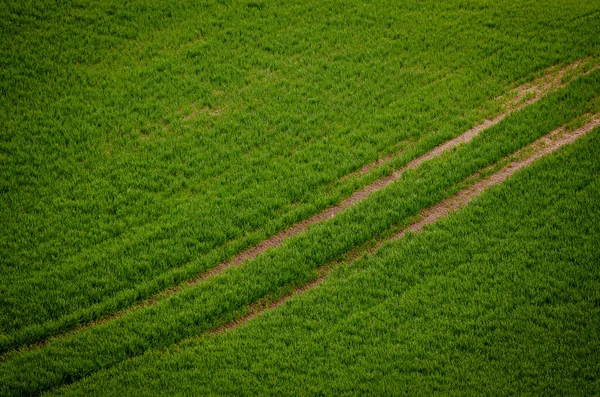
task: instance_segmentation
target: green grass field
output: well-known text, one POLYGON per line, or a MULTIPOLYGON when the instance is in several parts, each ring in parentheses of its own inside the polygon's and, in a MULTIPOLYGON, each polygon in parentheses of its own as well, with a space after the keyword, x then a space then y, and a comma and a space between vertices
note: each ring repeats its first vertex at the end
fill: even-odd
POLYGON ((0 394, 37 394, 63 386, 65 391, 102 394, 102 390, 174 394, 251 394, 394 394, 400 392, 497 394, 504 386, 523 394, 600 394, 597 376, 598 321, 595 264, 600 254, 592 242, 598 239, 598 131, 535 165, 429 231, 389 245, 378 254, 340 268, 320 287, 230 333, 208 338, 205 334, 248 313, 257 302, 272 302, 316 278, 320 268, 365 248, 413 221, 418 214, 473 181, 473 175, 560 126, 584 123, 582 117, 600 111, 600 29, 600 1, 345 2, 193 1, 18 1, 0 3, 0 394), (159 293, 192 279, 238 253, 338 202, 451 138, 504 111, 501 99, 517 86, 578 60, 581 66, 563 80, 565 85, 489 128, 473 140, 406 172, 401 179, 331 219, 320 223, 236 268, 168 294, 159 293), (399 155, 364 175, 345 176, 395 152, 399 155), (536 290, 549 292, 549 307, 526 303, 536 290), (561 273, 565 279, 556 285, 541 276, 561 273), (138 385, 145 375, 157 381, 138 385), (151 305, 134 306, 153 296, 151 305), (533 255, 532 248, 551 247, 533 255))
POLYGON ((112 370, 99 373, 74 386, 59 390, 58 395, 147 394, 256 395, 329 395, 360 394, 379 395, 447 393, 481 395, 515 394, 558 395, 593 395, 599 392, 600 316, 600 252, 596 247, 600 231, 600 213, 596 204, 600 201, 600 128, 589 136, 517 175, 501 186, 492 189, 467 207, 420 234, 389 244, 376 254, 339 270, 323 285, 279 309, 265 313, 243 327, 215 337, 203 338, 127 361, 112 370))

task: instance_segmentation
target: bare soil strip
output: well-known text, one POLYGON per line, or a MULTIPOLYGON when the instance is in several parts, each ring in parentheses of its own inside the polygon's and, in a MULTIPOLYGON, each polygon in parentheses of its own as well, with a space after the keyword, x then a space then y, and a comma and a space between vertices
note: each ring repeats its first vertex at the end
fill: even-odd
MULTIPOLYGON (((587 60, 579 60, 569 65, 516 88, 510 94, 511 99, 504 104, 506 110, 501 114, 490 120, 485 119, 483 123, 440 145, 425 154, 414 159, 388 176, 384 177, 357 191, 340 203, 296 224, 285 230, 238 254, 231 259, 220 264, 187 283, 192 286, 204 279, 220 273, 226 268, 240 264, 247 260, 252 259, 269 249, 281 245, 283 241, 303 231, 312 225, 334 217, 347 208, 363 200, 373 193, 382 189, 401 178, 405 171, 416 168, 424 162, 437 156, 463 143, 467 143, 486 129, 500 122, 509 115, 534 103, 549 93, 567 85, 573 79, 586 73, 574 73, 571 79, 567 82, 563 82, 563 77, 570 72, 580 69, 587 60)), ((363 174, 394 157, 396 153, 364 166, 359 172, 363 174)), ((596 70, 597 66, 590 70, 596 70)))
MULTIPOLYGON (((83 330, 121 317, 127 313, 154 304, 158 298, 175 294, 186 286, 192 286, 210 277, 222 273, 225 269, 239 265, 248 260, 253 259, 267 250, 281 245, 285 240, 302 232, 310 226, 334 217, 344 210, 365 199, 373 193, 382 189, 401 178, 405 171, 416 168, 426 161, 438 156, 447 151, 463 143, 467 143, 486 129, 500 122, 509 115, 534 103, 549 93, 567 85, 571 81, 600 67, 598 64, 586 72, 583 67, 591 60, 589 58, 577 61, 560 69, 552 68, 543 76, 512 90, 505 98, 496 98, 502 100, 505 111, 491 120, 487 119, 480 124, 458 136, 434 148, 430 151, 412 160, 391 174, 376 181, 357 191, 340 203, 323 211, 288 228, 210 269, 191 280, 168 288, 147 299, 115 313, 81 325, 75 329, 57 333, 51 337, 19 348, 19 350, 28 350, 40 347, 48 343, 51 339, 79 332, 83 330), (571 78, 563 80, 566 75, 571 78)), ((357 174, 363 174, 388 161, 399 153, 395 153, 367 165, 360 170, 348 175, 343 178, 349 178, 357 174)), ((0 358, 0 363, 8 356, 5 352, 0 358)))
POLYGON ((267 311, 280 306, 295 296, 303 293, 321 284, 332 270, 343 264, 347 264, 363 257, 368 253, 373 253, 386 243, 403 237, 410 232, 415 233, 421 231, 426 226, 434 223, 439 219, 448 215, 466 205, 485 190, 490 187, 501 183, 518 170, 531 164, 540 158, 553 152, 563 146, 572 143, 578 138, 587 134, 600 124, 600 114, 595 114, 588 123, 574 131, 568 132, 562 127, 555 130, 515 153, 512 157, 523 157, 510 163, 494 173, 478 181, 448 198, 429 208, 422 211, 418 221, 408 226, 389 238, 379 242, 367 250, 351 254, 349 259, 341 263, 332 263, 321 268, 318 277, 288 294, 268 304, 257 303, 250 306, 248 313, 230 323, 213 330, 209 334, 219 334, 238 327, 253 318, 267 311))

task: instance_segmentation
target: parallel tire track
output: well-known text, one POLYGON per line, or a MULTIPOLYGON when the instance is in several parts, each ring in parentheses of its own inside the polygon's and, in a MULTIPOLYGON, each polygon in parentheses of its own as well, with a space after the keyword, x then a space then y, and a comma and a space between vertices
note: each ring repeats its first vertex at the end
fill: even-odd
MULTIPOLYGON (((406 171, 417 168, 424 162, 438 156, 451 149, 461 144, 469 142, 483 131, 499 123, 509 115, 538 101, 549 93, 567 85, 571 81, 598 68, 598 65, 584 73, 583 67, 590 59, 581 59, 560 69, 551 70, 543 76, 512 90, 509 94, 510 99, 504 100, 505 111, 492 119, 487 119, 477 126, 415 158, 388 176, 379 179, 357 191, 343 201, 292 226, 248 249, 243 251, 190 280, 163 290, 148 298, 118 312, 81 325, 75 329, 66 330, 38 342, 18 347, 22 349, 33 349, 47 344, 49 339, 76 332, 121 317, 128 312, 152 305, 161 297, 175 294, 186 286, 192 286, 208 278, 219 274, 228 268, 236 266, 255 258, 269 249, 278 247, 286 240, 302 232, 310 226, 334 217, 339 213, 365 199, 375 192, 383 189, 392 183, 399 180, 406 171)), ((366 165, 361 169, 341 179, 346 179, 359 174, 364 174, 394 158, 399 153, 394 153, 388 156, 366 165)), ((4 361, 6 354, 0 357, 0 362, 4 361)))
MULTIPOLYGON (((243 325, 252 319, 268 311, 281 306, 294 297, 313 289, 323 283, 330 274, 339 267, 350 263, 376 251, 388 242, 402 238, 408 232, 419 232, 426 226, 434 223, 439 219, 455 211, 468 203, 488 188, 499 184, 519 170, 529 165, 545 155, 549 154, 563 146, 571 143, 600 125, 600 113, 592 117, 588 123, 574 131, 566 132, 562 126, 511 155, 510 158, 517 158, 489 176, 481 179, 450 197, 422 211, 419 220, 406 227, 391 237, 380 240, 377 244, 366 250, 360 250, 351 251, 343 261, 335 261, 323 266, 317 270, 318 274, 316 278, 271 302, 262 299, 249 305, 246 314, 222 326, 175 344, 177 346, 191 340, 197 340, 208 336, 221 334, 234 329, 243 325)), ((477 172, 472 176, 478 176, 481 172, 477 172)), ((502 163, 505 159, 495 164, 502 163)), ((69 385, 73 381, 65 383, 69 385)))
POLYGON ((207 334, 219 334, 238 327, 255 317, 267 311, 279 307, 292 298, 320 285, 332 271, 340 265, 347 264, 363 257, 368 253, 374 253, 386 243, 404 237, 408 232, 415 233, 421 231, 426 226, 434 223, 439 219, 456 211, 462 206, 468 205, 474 198, 490 187, 501 183, 517 171, 531 164, 542 157, 551 153, 563 146, 571 143, 590 132, 596 127, 600 125, 600 114, 596 114, 587 124, 571 132, 566 132, 562 126, 512 155, 518 157, 525 152, 530 153, 520 159, 513 161, 499 170, 440 202, 422 211, 419 220, 403 229, 391 237, 380 242, 363 252, 352 255, 344 263, 332 263, 319 269, 318 277, 288 294, 268 304, 257 303, 250 306, 248 313, 232 322, 215 329, 207 334))

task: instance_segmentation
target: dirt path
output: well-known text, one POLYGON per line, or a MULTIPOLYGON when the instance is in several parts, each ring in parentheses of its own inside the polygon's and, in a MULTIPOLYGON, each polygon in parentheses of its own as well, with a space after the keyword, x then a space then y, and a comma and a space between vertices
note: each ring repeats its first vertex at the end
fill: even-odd
MULTIPOLYGON (((340 203, 296 224, 265 240, 257 245, 238 254, 228 261, 223 262, 187 283, 192 286, 204 279, 215 275, 232 266, 238 265, 247 260, 252 259, 269 249, 279 246, 287 239, 305 230, 312 225, 334 217, 347 208, 363 200, 373 193, 382 189, 401 178, 405 171, 416 168, 426 161, 438 156, 447 151, 461 144, 469 142, 487 128, 499 123, 509 115, 536 102, 549 93, 567 85, 571 80, 585 73, 575 73, 584 64, 586 60, 578 60, 572 64, 545 75, 531 82, 520 86, 511 91, 510 99, 505 101, 504 106, 506 110, 492 120, 488 120, 456 137, 434 148, 425 154, 414 159, 390 175, 382 178, 354 193, 340 203), (568 81, 562 79, 569 73, 574 73, 568 81)), ((354 174, 363 174, 395 157, 398 153, 395 153, 365 166, 354 174)), ((595 70, 598 66, 590 70, 595 70)))
POLYGON ((213 330, 208 334, 219 334, 242 325, 251 319, 267 311, 282 305, 293 297, 313 288, 322 283, 330 272, 342 264, 347 264, 362 257, 367 253, 372 253, 376 251, 387 242, 402 238, 408 232, 420 232, 425 226, 435 223, 438 219, 446 216, 467 204, 489 187, 499 184, 518 170, 531 164, 543 156, 547 155, 565 145, 572 143, 577 139, 591 131, 600 124, 600 114, 596 114, 587 124, 570 132, 565 132, 564 128, 558 128, 524 148, 516 152, 513 156, 521 159, 513 161, 494 173, 478 181, 448 198, 429 208, 422 211, 420 219, 386 240, 380 242, 360 254, 352 255, 350 259, 342 263, 333 263, 320 268, 318 277, 310 282, 269 304, 258 303, 251 305, 248 313, 232 322, 213 330))
MULTIPOLYGON (((490 120, 486 119, 479 125, 417 157, 390 175, 377 180, 354 193, 340 203, 323 211, 288 228, 206 271, 193 279, 168 288, 146 299, 118 312, 84 324, 74 329, 61 332, 41 341, 21 347, 20 349, 35 349, 48 343, 50 339, 74 333, 121 317, 127 313, 154 304, 158 298, 175 294, 186 286, 193 286, 203 280, 221 273, 226 269, 239 265, 248 260, 253 259, 267 250, 281 245, 285 240, 302 232, 310 226, 334 217, 344 210, 365 199, 373 193, 382 189, 401 178, 405 171, 416 168, 426 161, 438 156, 447 151, 461 144, 469 142, 486 129, 498 123, 511 114, 538 101, 549 93, 567 85, 571 81, 600 67, 599 64, 586 72, 583 67, 591 59, 583 59, 559 69, 552 68, 543 76, 514 89, 505 97, 495 98, 503 104, 504 112, 490 120)), ((395 153, 366 165, 361 169, 343 178, 348 178, 359 174, 363 174, 388 161, 400 153, 395 153)), ((4 361, 10 351, 0 356, 0 362, 4 361)))

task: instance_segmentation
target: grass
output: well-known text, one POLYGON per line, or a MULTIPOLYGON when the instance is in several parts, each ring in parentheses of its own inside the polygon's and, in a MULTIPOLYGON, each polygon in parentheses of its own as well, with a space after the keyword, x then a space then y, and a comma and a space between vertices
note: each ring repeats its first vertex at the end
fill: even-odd
MULTIPOLYGON (((189 393, 220 391, 287 394, 303 390, 344 393, 391 392, 400 384, 424 391, 448 390, 449 384, 491 395, 518 378, 534 393, 598 392, 591 359, 596 348, 594 269, 586 265, 599 258, 588 240, 598 234, 593 209, 597 194, 597 163, 589 147, 566 150, 576 167, 568 172, 563 154, 535 168, 544 181, 568 179, 535 188, 558 202, 545 202, 542 193, 525 203, 510 195, 514 209, 496 205, 487 217, 470 208, 429 232, 389 246, 382 254, 339 271, 323 289, 232 334, 171 347, 241 316, 258 300, 274 300, 316 276, 317 269, 382 236, 471 181, 468 177, 560 125, 578 123, 584 113, 599 110, 600 71, 595 71, 488 130, 472 142, 405 174, 403 179, 332 220, 319 224, 250 262, 173 295, 159 297, 155 305, 137 309, 132 305, 193 277, 246 248, 327 207, 394 168, 502 110, 496 98, 546 70, 586 57, 596 63, 600 53, 600 3, 552 0, 412 2, 289 2, 232 0, 24 1, 7 0, 0 4, 0 352, 0 395, 35 394, 82 380, 81 389, 94 394, 115 371, 126 370, 106 391, 121 392, 145 374, 165 381, 164 393, 173 393, 178 380, 189 393), (524 297, 538 298, 534 289, 560 293, 557 312, 535 311, 524 297), (282 348, 272 359, 261 327, 273 327, 288 313, 292 321, 280 332, 265 333, 295 351, 282 348), (361 177, 344 179, 345 175, 403 148, 403 155, 361 177), (420 303, 432 304, 428 317, 400 324, 394 313, 416 314, 420 303), (498 320, 480 323, 478 304, 491 308, 498 303, 498 320), (315 360, 304 367, 289 362, 306 348, 315 360), (405 272, 392 265, 426 253, 429 260, 410 262, 405 272), (117 313, 119 318, 85 329, 76 327, 117 313), (459 229, 462 245, 452 247, 450 225, 459 229), (547 284, 541 276, 563 275, 567 283, 547 284), (547 243, 556 249, 539 257, 532 249, 547 243), (558 193, 585 201, 572 209, 558 193), (501 264, 499 276, 485 272, 487 262, 501 264), (558 164, 561 172, 545 177, 547 164, 558 164), (244 353, 232 360, 214 353, 226 355, 232 348, 244 353), (533 226, 514 223, 525 218, 538 223, 539 234, 533 226), (585 267, 579 274, 570 258, 580 258, 585 267), (529 361, 516 362, 525 351, 535 352, 529 361), (327 326, 344 337, 337 345, 327 326), (188 380, 205 370, 202 384, 188 380), (525 258, 530 265, 523 274, 518 260, 525 258), (242 349, 245 337, 252 338, 251 350, 242 349), (196 365, 204 353, 215 360, 196 365), (481 224, 481 237, 467 226, 481 224), (356 369, 357 378, 347 378, 347 368, 356 369), (592 294, 591 306, 585 305, 584 292, 592 294), (277 373, 285 377, 281 385, 273 384, 277 373), (510 323, 513 307, 522 316, 510 323), (457 302, 472 302, 465 313, 457 302), (26 346, 41 341, 48 344, 30 349, 26 346), (541 321, 529 327, 528 315, 541 321), (301 332, 316 329, 315 339, 301 332), (514 285, 517 274, 530 275, 514 285), (560 242, 567 238, 574 244, 566 248, 560 242), (316 381, 315 373, 332 374, 316 381), (576 184, 584 193, 571 194, 576 184), (511 291, 502 302, 501 291, 511 291)), ((598 133, 584 142, 597 149, 598 133)), ((494 192, 513 192, 516 181, 494 192)), ((533 183, 534 177, 518 176, 519 183, 533 183)), ((157 393, 152 381, 140 387, 157 393)))
POLYGON ((438 202, 452 193, 473 173, 493 163, 570 120, 589 111, 598 110, 596 98, 600 92, 600 70, 575 81, 566 88, 515 114, 499 124, 485 131, 470 143, 424 164, 418 169, 406 173, 403 179, 340 215, 334 219, 312 227, 306 232, 240 267, 234 268, 170 297, 164 297, 151 307, 134 311, 120 318, 50 342, 47 346, 14 356, 0 366, 0 384, 4 385, 1 394, 25 394, 34 393, 77 380, 87 375, 153 349, 159 349, 227 323, 246 311, 250 304, 261 298, 273 299, 314 278, 317 268, 341 257, 351 249, 404 222, 424 208, 438 202))
POLYGON ((501 394, 594 395, 600 391, 598 374, 600 295, 597 242, 600 235, 600 178, 600 129, 515 175, 502 185, 490 189, 467 207, 420 233, 386 245, 376 254, 338 270, 324 285, 249 322, 246 326, 224 334, 192 340, 166 350, 156 350, 96 374, 77 384, 54 391, 53 395, 143 394, 260 395, 427 394, 501 394))
POLYGON ((0 212, 4 224, 0 231, 0 343, 3 351, 73 327, 127 307, 167 287, 187 280, 236 252, 337 201, 353 187, 354 182, 328 193, 328 187, 342 176, 408 142, 420 144, 423 151, 469 127, 492 112, 492 99, 546 67, 599 53, 597 5, 592 2, 561 6, 562 2, 487 2, 361 3, 206 1, 74 1, 69 3, 48 0, 35 2, 5 1, 0 6, 0 212))

